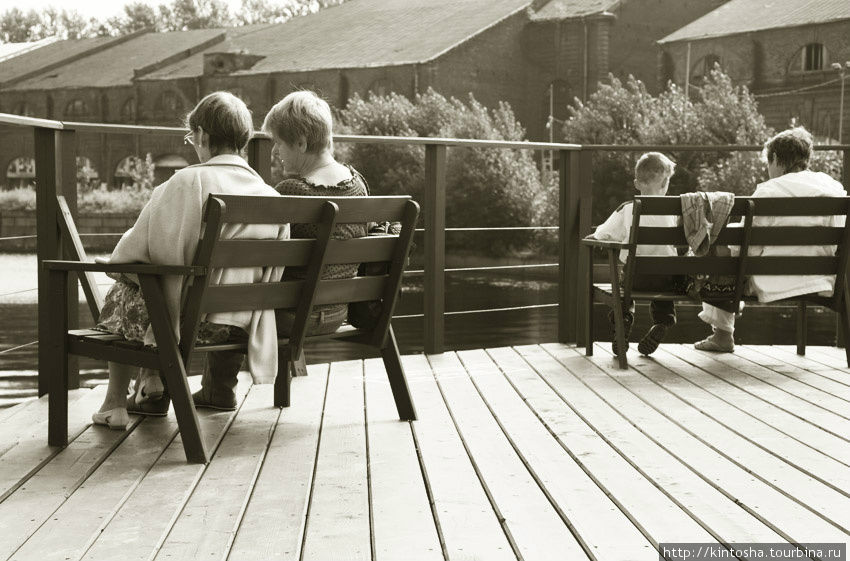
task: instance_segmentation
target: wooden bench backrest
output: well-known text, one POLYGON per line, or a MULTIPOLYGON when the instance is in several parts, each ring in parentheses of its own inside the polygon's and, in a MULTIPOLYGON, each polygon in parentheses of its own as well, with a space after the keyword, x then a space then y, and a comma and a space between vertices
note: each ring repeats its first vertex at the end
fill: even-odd
MULTIPOLYGON (((745 275, 836 275, 836 287, 843 286, 848 260, 850 240, 850 221, 844 227, 818 226, 759 226, 754 219, 758 217, 804 217, 847 216, 850 211, 850 197, 816 197, 770 198, 736 197, 730 215, 730 221, 737 222, 741 217, 745 226, 735 228, 725 227, 718 235, 715 245, 738 246, 740 255, 736 257, 696 256, 664 257, 635 255, 638 245, 671 245, 684 247, 688 245, 681 222, 675 227, 634 226, 639 224, 639 216, 660 215, 682 217, 680 197, 638 196, 634 203, 633 226, 629 243, 629 255, 626 265, 626 275, 674 275, 695 274, 738 275, 737 299, 739 299, 745 275), (750 246, 839 246, 835 256, 748 256, 750 246)), ((836 290, 834 299, 839 303, 843 290, 836 290)))
MULTIPOLYGON (((385 337, 418 213, 418 205, 408 197, 259 197, 216 195, 209 198, 205 218, 205 233, 199 245, 195 263, 213 269, 233 267, 302 267, 305 271, 305 279, 248 284, 208 285, 207 278, 197 278, 189 292, 184 313, 182 341, 194 341, 199 316, 206 313, 285 308, 297 310, 289 344, 298 349, 303 343, 305 328, 310 312, 315 305, 381 299, 389 303, 373 333, 385 337), (258 240, 248 239, 220 239, 221 228, 227 223, 250 224, 317 224, 317 239, 258 240), (320 281, 325 264, 373 262, 371 261, 390 262, 389 274, 377 277, 320 281), (330 239, 336 224, 378 222, 397 221, 402 223, 402 233, 397 236, 377 236, 345 240, 330 239), (192 318, 193 325, 185 319, 192 318)), ((184 344, 184 353, 191 346, 184 344)))

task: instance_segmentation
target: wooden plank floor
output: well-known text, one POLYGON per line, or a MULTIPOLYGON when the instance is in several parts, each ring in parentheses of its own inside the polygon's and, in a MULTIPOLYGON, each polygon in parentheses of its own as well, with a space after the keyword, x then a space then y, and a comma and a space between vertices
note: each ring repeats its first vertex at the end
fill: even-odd
POLYGON ((630 369, 618 370, 606 342, 590 358, 572 346, 549 344, 402 357, 420 420, 400 423, 380 359, 309 366, 309 376, 293 379, 293 407, 272 408, 272 386, 239 383, 240 408, 234 413, 202 411, 201 424, 214 458, 208 466, 186 465, 174 417, 137 418, 125 433, 89 425, 87 419, 102 398, 104 387, 72 392, 69 415, 71 444, 64 450, 46 447, 46 402, 38 399, 4 412, 0 426, 0 560, 375 560, 550 560, 649 561, 658 559, 661 542, 850 543, 850 374, 841 349, 814 347, 802 358, 790 347, 739 346, 732 355, 705 354, 685 345, 663 345, 651 359, 630 352, 630 369))

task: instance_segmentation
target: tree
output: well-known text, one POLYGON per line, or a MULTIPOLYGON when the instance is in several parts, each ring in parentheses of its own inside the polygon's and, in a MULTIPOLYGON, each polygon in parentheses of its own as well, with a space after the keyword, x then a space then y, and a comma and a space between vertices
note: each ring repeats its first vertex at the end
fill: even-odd
POLYGON ((125 5, 123 9, 123 15, 110 18, 104 27, 105 33, 100 34, 111 34, 122 35, 132 33, 143 29, 160 30, 161 21, 157 12, 152 5, 137 1, 125 5))
MULTIPOLYGON (((523 226, 537 223, 545 196, 539 173, 530 153, 521 149, 448 148, 446 218, 448 226, 523 226)), ((486 108, 471 96, 465 101, 445 97, 430 89, 412 100, 394 93, 385 96, 371 95, 365 99, 355 95, 340 115, 344 130, 356 134, 467 138, 514 141, 522 141, 525 134, 508 104, 503 103, 494 109, 486 108)), ((422 147, 357 144, 344 147, 342 158, 351 162, 368 180, 374 194, 410 194, 422 202, 424 185, 424 151, 422 147)), ((449 248, 480 249, 496 254, 526 248, 533 237, 512 232, 508 236, 488 233, 453 234, 448 241, 449 248)))
POLYGON ((40 38, 33 36, 33 31, 40 22, 38 13, 33 10, 25 12, 16 7, 13 7, 0 14, 0 39, 4 43, 12 43, 38 40, 40 38))

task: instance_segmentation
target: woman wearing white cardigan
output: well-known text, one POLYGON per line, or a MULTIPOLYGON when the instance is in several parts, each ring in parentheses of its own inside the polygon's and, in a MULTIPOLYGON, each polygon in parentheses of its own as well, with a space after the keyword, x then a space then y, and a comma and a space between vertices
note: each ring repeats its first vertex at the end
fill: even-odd
MULTIPOLYGON (((110 263, 134 262, 181 265, 191 264, 199 241, 204 205, 210 194, 227 194, 277 196, 277 192, 263 181, 239 154, 253 134, 251 115, 244 102, 227 92, 215 92, 203 98, 187 117, 188 133, 185 140, 193 145, 201 163, 179 170, 169 180, 157 187, 132 228, 124 234, 110 257, 110 263)), ((216 343, 228 340, 248 340, 248 368, 256 378, 272 380, 277 370, 276 333, 274 311, 211 314, 201 322, 198 338, 201 343, 216 343)), ((110 362, 107 394, 98 412, 93 415, 94 423, 122 429, 129 423, 128 411, 145 414, 163 415, 168 411, 169 399, 157 372, 144 370, 133 394, 127 398, 129 382, 138 372, 137 368, 110 362)), ((108 292, 97 328, 149 345, 155 344, 139 286, 123 276, 108 292)), ((242 356, 234 352, 210 353, 210 371, 205 373, 201 390, 192 396, 196 406, 232 409, 236 404, 233 391, 242 356)), ((223 238, 283 239, 289 236, 289 225, 251 225, 227 224, 222 233, 223 238)), ((274 272, 260 268, 229 268, 211 272, 211 283, 216 284, 263 282, 274 272)), ((174 276, 164 278, 163 284, 168 310, 178 337, 180 305, 184 277, 174 276)))

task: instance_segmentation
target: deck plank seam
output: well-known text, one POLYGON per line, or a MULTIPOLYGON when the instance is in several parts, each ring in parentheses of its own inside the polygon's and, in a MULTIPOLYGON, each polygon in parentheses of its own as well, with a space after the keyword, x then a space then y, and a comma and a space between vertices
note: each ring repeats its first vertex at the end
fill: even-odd
MULTIPOLYGON (((678 461, 689 470, 729 499, 737 506, 787 541, 797 546, 800 546, 793 538, 780 528, 741 500, 733 495, 723 487, 701 472, 683 460, 684 459, 664 445, 627 417, 594 389, 587 385, 585 381, 577 377, 581 383, 591 391, 625 420, 636 428, 656 445, 678 461)), ((591 361, 594 366, 607 376, 605 371, 591 361)), ((577 349, 573 349, 576 355, 583 356, 577 349)), ((554 357, 557 361, 561 362, 558 358, 554 357)), ((564 366, 568 371, 569 369, 565 364, 564 366)), ((634 369, 630 364, 629 369, 634 369)))
POLYGON ((247 391, 239 403, 237 407, 217 436, 215 441, 211 447, 209 453, 210 463, 204 464, 198 471, 171 518, 166 524, 162 533, 149 554, 147 561, 154 561, 170 535, 180 516, 184 510, 218 450, 221 443, 233 424, 244 403, 247 396, 247 391))
MULTIPOLYGON (((809 374, 824 380, 842 385, 850 389, 850 381, 844 381, 822 374, 826 370, 831 370, 843 374, 846 378, 850 379, 847 373, 835 368, 834 364, 830 365, 815 357, 821 356, 816 347, 811 347, 810 353, 800 358, 804 358, 809 363, 814 363, 823 367, 815 370, 812 365, 806 366, 804 365, 797 367, 809 374), (812 354, 816 355, 813 358, 812 354)), ((799 357, 796 352, 786 349, 781 346, 771 346, 772 349, 786 355, 794 355, 799 357)), ((761 354, 763 356, 769 356, 754 345, 746 345, 745 347, 753 352, 761 354)))
MULTIPOLYGON (((814 514, 843 532, 850 534, 850 530, 792 494, 780 484, 772 482, 769 478, 765 477, 757 470, 749 467, 707 441, 671 416, 642 397, 612 377, 620 386, 673 423, 702 444, 720 455, 725 459, 814 514)), ((705 416, 721 425, 747 442, 761 449, 822 484, 845 496, 850 497, 850 492, 828 482, 756 442, 729 426, 710 415, 684 398, 678 395, 647 376, 638 369, 643 365, 635 363, 630 365, 630 369, 634 370, 649 381, 672 395, 705 416)), ((664 368, 673 372, 670 368, 664 366, 664 368)))
POLYGON ((457 434, 480 484, 484 492, 509 543, 518 561, 525 561, 518 545, 511 532, 504 515, 496 503, 495 499, 490 489, 486 483, 478 465, 471 452, 466 440, 461 432, 456 418, 450 407, 443 388, 434 370, 434 367, 429 356, 425 355, 429 365, 438 390, 457 434))
MULTIPOLYGON (((778 427, 774 427, 777 431, 801 444, 810 448, 816 452, 828 457, 833 460, 850 467, 848 463, 827 453, 827 451, 818 448, 812 445, 812 443, 801 439, 783 430, 778 427)), ((745 392, 762 402, 802 421, 811 426, 816 430, 820 430, 833 437, 841 438, 817 425, 811 423, 806 419, 792 413, 770 401, 755 396, 749 392, 745 392)), ((750 412, 731 402, 722 395, 720 395, 714 391, 701 386, 698 386, 733 407, 752 417, 757 420, 761 420, 750 412)), ((708 372, 705 368, 687 357, 677 357, 679 358, 697 369, 708 372)), ((727 383, 731 387, 741 391, 746 391, 741 388, 732 384, 727 383)), ((721 377, 713 376, 719 380, 725 382, 721 377)))
MULTIPOLYGON (((593 552, 591 547, 572 522, 551 493, 546 487, 542 480, 522 453, 515 441, 499 418, 491 405, 487 400, 478 384, 470 373, 467 365, 458 354, 459 359, 463 365, 467 375, 485 406, 488 410, 513 450, 549 502, 590 559, 597 561, 597 557, 593 552)), ((658 543, 649 536, 645 528, 635 520, 624 512, 626 516, 635 526, 642 535, 658 550, 658 543)), ((591 476, 590 478, 605 495, 609 497, 616 506, 623 512, 622 506, 604 486, 591 476)), ((565 449, 568 454, 573 460, 577 460, 570 451, 565 449)), ((518 394, 521 400, 528 407, 527 401, 518 394)), ((583 465, 576 461, 580 468, 586 472, 583 465)), ((502 370, 497 364, 496 366, 504 378, 502 370)), ((510 384, 512 388, 516 391, 514 385, 510 384)), ((551 433, 547 426, 547 432, 551 433)))
POLYGON ((304 513, 304 520, 299 537, 300 542, 297 546, 299 551, 298 557, 299 561, 303 561, 306 545, 306 540, 313 500, 317 472, 322 440, 322 435, 324 428, 324 420, 331 380, 330 363, 322 403, 321 413, 319 421, 315 455, 313 461, 313 467, 309 487, 307 504, 304 513))
POLYGON ((360 373, 363 404, 364 443, 366 460, 366 467, 368 514, 370 533, 370 557, 371 561, 376 561, 376 552, 375 529, 373 487, 370 448, 367 395, 366 388, 366 383, 365 362, 360 359, 360 373))
MULTIPOLYGON (((774 373, 826 394, 845 403, 850 407, 850 399, 845 398, 791 376, 786 372, 774 369, 771 364, 760 364, 751 356, 744 354, 736 354, 739 358, 752 364, 766 369, 774 373)), ((797 394, 782 386, 764 380, 746 372, 746 374, 761 381, 765 384, 775 388, 814 406, 845 419, 850 421, 850 416, 831 409, 818 402, 797 394)), ((786 365, 796 368, 805 372, 805 370, 787 362, 786 365)))
POLYGON ((116 505, 101 522, 81 549, 78 559, 83 559, 88 553, 107 526, 111 523, 114 518, 123 507, 135 491, 141 484, 177 437, 179 433, 179 429, 175 428, 172 432, 171 436, 163 446, 161 451, 148 467, 136 480, 128 489, 116 505))
MULTIPOLYGON (((554 387, 522 353, 517 353, 528 366, 580 420, 584 423, 607 445, 643 477, 675 504, 688 516, 721 544, 725 544, 726 539, 715 531, 707 522, 703 520, 668 491, 664 487, 661 483, 657 481, 635 462, 631 457, 615 444, 601 431, 564 396, 561 391, 554 387)), ((545 349, 541 347, 551 358, 563 366, 560 362, 545 349)), ((544 424, 552 432, 547 422, 541 419, 544 424)), ((564 447, 565 445, 556 434, 556 438, 564 447)))
MULTIPOLYGON (((701 413, 755 446, 772 455, 817 481, 846 496, 850 497, 850 490, 844 489, 828 481, 822 477, 795 463, 771 449, 757 442, 726 423, 715 415, 707 413, 701 408, 692 404, 689 400, 682 397, 662 386, 638 370, 637 372, 683 401, 701 413)), ((667 370, 698 389, 706 392, 727 405, 735 408, 751 417, 757 422, 761 423, 786 437, 830 458, 838 463, 850 467, 847 463, 826 454, 820 450, 768 423, 744 409, 704 388, 667 366, 662 366, 667 370)), ((649 402, 643 401, 687 432, 722 455, 727 456, 724 452, 718 450, 695 435, 688 429, 649 402)), ((705 370, 688 362, 685 358, 676 357, 699 370, 705 370)), ((600 348, 601 352, 607 352, 604 348, 600 348)))
POLYGON ((436 502, 422 453, 418 436, 417 435, 414 422, 408 421, 417 457, 426 493, 439 542, 441 547, 443 559, 449 561, 449 554, 442 527, 437 510, 436 502))
MULTIPOLYGON (((56 506, 38 525, 34 527, 30 533, 12 552, 8 559, 13 558, 17 553, 53 516, 89 478, 110 456, 126 439, 130 434, 144 419, 140 417, 133 421, 129 429, 124 431, 103 453, 86 471, 74 484, 73 486, 62 493, 63 497, 56 506)), ((65 447, 58 450, 56 454, 51 455, 50 459, 40 464, 39 468, 32 473, 34 475, 61 452, 69 448, 65 447)), ((80 433, 81 436, 84 432, 95 425, 91 424, 85 427, 80 433)), ((15 489, 19 488, 23 483, 19 483, 15 489)))
POLYGON ((235 518, 233 529, 229 536, 224 548, 224 552, 221 559, 225 561, 229 558, 239 530, 240 529, 252 497, 254 493, 257 481, 259 478, 266 460, 268 453, 282 413, 282 408, 278 408, 278 412, 275 421, 269 429, 266 443, 249 481, 249 490, 245 495, 245 497, 235 518))

